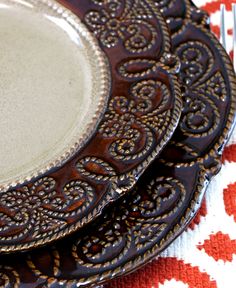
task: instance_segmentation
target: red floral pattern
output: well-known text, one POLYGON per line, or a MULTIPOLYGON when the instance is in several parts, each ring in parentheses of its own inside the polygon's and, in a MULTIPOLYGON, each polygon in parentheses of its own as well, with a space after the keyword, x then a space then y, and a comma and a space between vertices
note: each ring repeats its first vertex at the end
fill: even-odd
POLYGON ((236 144, 232 144, 225 148, 223 156, 223 162, 227 161, 232 162, 236 162, 236 144))
POLYGON ((188 285, 189 288, 217 288, 216 283, 217 282, 210 280, 209 274, 200 272, 199 267, 193 267, 192 265, 184 263, 184 261, 169 257, 167 258, 160 258, 156 261, 152 263, 147 265, 143 268, 136 272, 131 275, 126 276, 121 279, 113 280, 106 288, 113 288, 117 287, 122 288, 126 288, 130 287, 135 288, 148 288, 146 287, 155 288, 159 288, 160 284, 164 284, 166 280, 177 279, 182 282, 188 285))
POLYGON ((207 254, 212 257, 217 261, 219 260, 228 261, 232 261, 233 259, 233 254, 236 254, 236 240, 231 240, 229 236, 229 235, 218 232, 218 233, 211 235, 210 234, 210 239, 205 240, 203 245, 198 245, 199 250, 204 249, 207 254))
POLYGON ((226 212, 229 216, 233 215, 235 223, 236 221, 236 181, 235 183, 228 185, 228 186, 223 192, 225 207, 226 212))
POLYGON ((223 2, 226 6, 226 9, 229 10, 231 10, 231 6, 233 1, 231 0, 214 0, 210 2, 208 0, 206 4, 201 6, 201 9, 208 11, 210 14, 214 13, 220 10, 220 6, 223 2))

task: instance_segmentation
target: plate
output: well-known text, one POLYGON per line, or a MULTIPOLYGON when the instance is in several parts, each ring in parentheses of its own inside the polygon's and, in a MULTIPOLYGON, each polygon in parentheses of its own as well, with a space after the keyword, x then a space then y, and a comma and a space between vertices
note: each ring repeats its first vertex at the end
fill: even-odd
POLYGON ((234 120, 236 84, 233 69, 229 59, 225 52, 213 35, 209 33, 205 14, 191 6, 190 2, 181 0, 173 0, 163 4, 163 12, 169 23, 173 36, 172 40, 176 51, 182 58, 181 80, 184 99, 184 111, 181 122, 172 142, 163 153, 159 160, 154 162, 139 182, 139 186, 126 197, 121 199, 103 215, 79 233, 59 242, 54 246, 43 248, 30 253, 8 256, 1 256, 1 272, 2 286, 9 284, 12 287, 25 286, 38 287, 42 286, 53 287, 71 287, 84 286, 105 281, 119 275, 130 272, 149 261, 165 248, 182 232, 199 208, 202 197, 211 177, 217 173, 220 167, 221 152, 230 132, 234 120), (196 122, 201 124, 200 115, 203 120, 207 118, 211 125, 205 126, 205 130, 196 128, 196 122), (185 72, 194 67, 200 67, 203 74, 195 73, 189 78, 190 73, 185 72), (194 124, 190 132, 186 127, 186 123, 194 124))
POLYGON ((235 75, 228 56, 215 37, 208 31, 207 16, 201 11, 192 6, 188 0, 171 0, 167 2, 156 1, 157 7, 162 8, 172 33, 172 40, 175 51, 180 57, 182 64, 180 76, 184 101, 184 110, 179 127, 174 136, 173 141, 164 151, 161 157, 152 164, 141 178, 136 188, 129 194, 119 200, 94 222, 90 224, 79 233, 61 241, 54 245, 20 255, 5 256, 0 258, 2 285, 10 283, 11 287, 43 287, 82 287, 103 282, 114 277, 130 272, 148 262, 165 248, 183 231, 199 209, 202 197, 211 177, 219 171, 221 163, 221 154, 235 118, 235 102, 236 88, 235 75), (190 78, 192 68, 199 68, 190 78), (208 125, 203 125, 205 119, 208 125))
POLYGON ((219 171, 221 163, 221 153, 231 130, 235 117, 235 102, 236 88, 235 75, 228 56, 217 40, 208 30, 207 17, 203 12, 192 6, 188 0, 171 0, 167 3, 156 1, 157 6, 162 9, 172 33, 172 40, 175 51, 180 57, 182 64, 180 75, 184 101, 184 110, 179 127, 174 136, 172 143, 167 146, 161 157, 152 164, 141 178, 136 188, 129 194, 119 200, 94 222, 85 227, 82 232, 62 240, 54 245, 20 255, 4 256, 0 257, 2 286, 10 283, 11 287, 43 287, 82 287, 103 282, 114 277, 130 272, 148 262, 165 248, 183 231, 199 209, 202 197, 211 177, 219 171), (188 71, 193 68, 200 68, 193 74, 188 71), (208 125, 203 125, 205 119, 208 125))
MULTIPOLYGON (((178 59, 171 54, 170 39, 164 20, 151 1, 125 0, 120 2, 86 1, 79 1, 74 7, 75 14, 57 2, 44 0, 0 0, 0 31, 1 39, 0 48, 3 56, 0 60, 1 80, 0 88, 1 104, 0 128, 2 136, 0 142, 0 220, 0 252, 8 252, 22 250, 42 245, 64 236, 78 229, 96 217, 108 203, 114 201, 133 187, 139 177, 168 141, 177 125, 181 110, 180 91, 176 76, 179 65, 178 59)), ((69 6, 73 4, 68 1, 61 1, 69 6)))
POLYGON ((182 65, 180 76, 184 101, 184 110, 179 127, 174 136, 172 143, 165 149, 160 158, 153 163, 141 178, 137 187, 131 193, 119 200, 94 222, 84 228, 81 232, 63 240, 52 246, 21 255, 5 256, 1 260, 2 283, 23 287, 29 286, 34 287, 82 287, 103 282, 114 277, 130 272, 148 262, 164 249, 183 231, 199 209, 202 197, 211 177, 219 171, 221 163, 221 154, 232 127, 235 117, 235 99, 232 98, 236 91, 235 75, 230 61, 225 51, 208 29, 207 18, 205 14, 191 5, 188 0, 171 0, 167 2, 156 1, 157 6, 162 9, 171 30, 173 47, 181 59, 182 65), (190 73, 194 67, 195 74, 190 73), (208 125, 203 125, 205 119, 208 125))

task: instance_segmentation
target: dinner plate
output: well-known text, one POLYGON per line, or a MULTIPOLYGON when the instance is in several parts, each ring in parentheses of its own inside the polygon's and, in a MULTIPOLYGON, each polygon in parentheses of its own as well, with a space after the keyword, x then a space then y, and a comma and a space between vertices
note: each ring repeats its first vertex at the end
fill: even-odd
POLYGON ((82 287, 103 282, 117 276, 130 272, 148 262, 171 243, 186 227, 199 209, 202 197, 211 177, 218 173, 221 163, 221 153, 231 130, 235 117, 235 102, 236 88, 235 75, 228 56, 217 40, 208 30, 207 17, 203 12, 192 6, 188 0, 171 0, 167 2, 155 1, 156 5, 162 10, 169 25, 172 36, 172 42, 176 52, 180 57, 182 64, 180 75, 184 101, 184 109, 180 124, 171 144, 166 148, 158 160, 153 163, 141 178, 136 188, 129 194, 119 200, 95 221, 82 229, 82 233, 77 233, 53 245, 20 255, 1 256, 0 260, 1 266, 2 284, 8 284, 12 287, 43 287, 82 287), (190 73, 194 67, 195 74, 190 73))
POLYGON ((176 76, 179 68, 179 61, 171 52, 170 39, 166 24, 151 0, 97 1, 78 1, 75 6, 72 1, 61 1, 64 5, 52 0, 0 0, 0 72, 0 90, 1 98, 0 129, 1 133, 0 150, 0 252, 8 252, 22 250, 42 245, 64 236, 78 229, 99 215, 105 206, 130 190, 150 163, 158 154, 171 136, 177 124, 181 110, 180 91, 176 76), (74 14, 64 6, 74 9, 74 14))

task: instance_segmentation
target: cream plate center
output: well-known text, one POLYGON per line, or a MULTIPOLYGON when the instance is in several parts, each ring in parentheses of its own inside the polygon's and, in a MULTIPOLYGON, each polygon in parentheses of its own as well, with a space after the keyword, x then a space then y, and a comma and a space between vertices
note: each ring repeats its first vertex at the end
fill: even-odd
POLYGON ((108 91, 108 73, 105 59, 93 36, 82 23, 67 11, 65 16, 60 6, 50 7, 50 3, 39 1, 0 0, 0 182, 1 186, 22 182, 47 170, 52 167, 62 163, 84 144, 94 130, 105 108, 108 91))

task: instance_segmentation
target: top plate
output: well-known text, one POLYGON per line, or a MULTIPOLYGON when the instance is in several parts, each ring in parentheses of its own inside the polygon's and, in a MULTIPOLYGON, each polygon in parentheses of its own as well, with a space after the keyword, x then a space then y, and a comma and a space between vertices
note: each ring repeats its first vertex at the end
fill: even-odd
MULTIPOLYGON (((0 251, 16 251, 40 245, 62 237, 74 231, 97 216, 106 205, 133 187, 138 178, 167 142, 176 127, 181 109, 179 89, 175 74, 179 67, 177 59, 170 54, 170 41, 165 22, 151 1, 128 0, 111 2, 81 0, 76 6, 76 16, 56 2, 29 0, 25 1, 11 0, 0 0, 0 35, 2 40, 0 46, 3 56, 0 60, 1 82, 0 89, 2 106, 0 126, 3 135, 1 140, 0 209, 0 251)), ((68 6, 70 1, 61 1, 68 6)))

